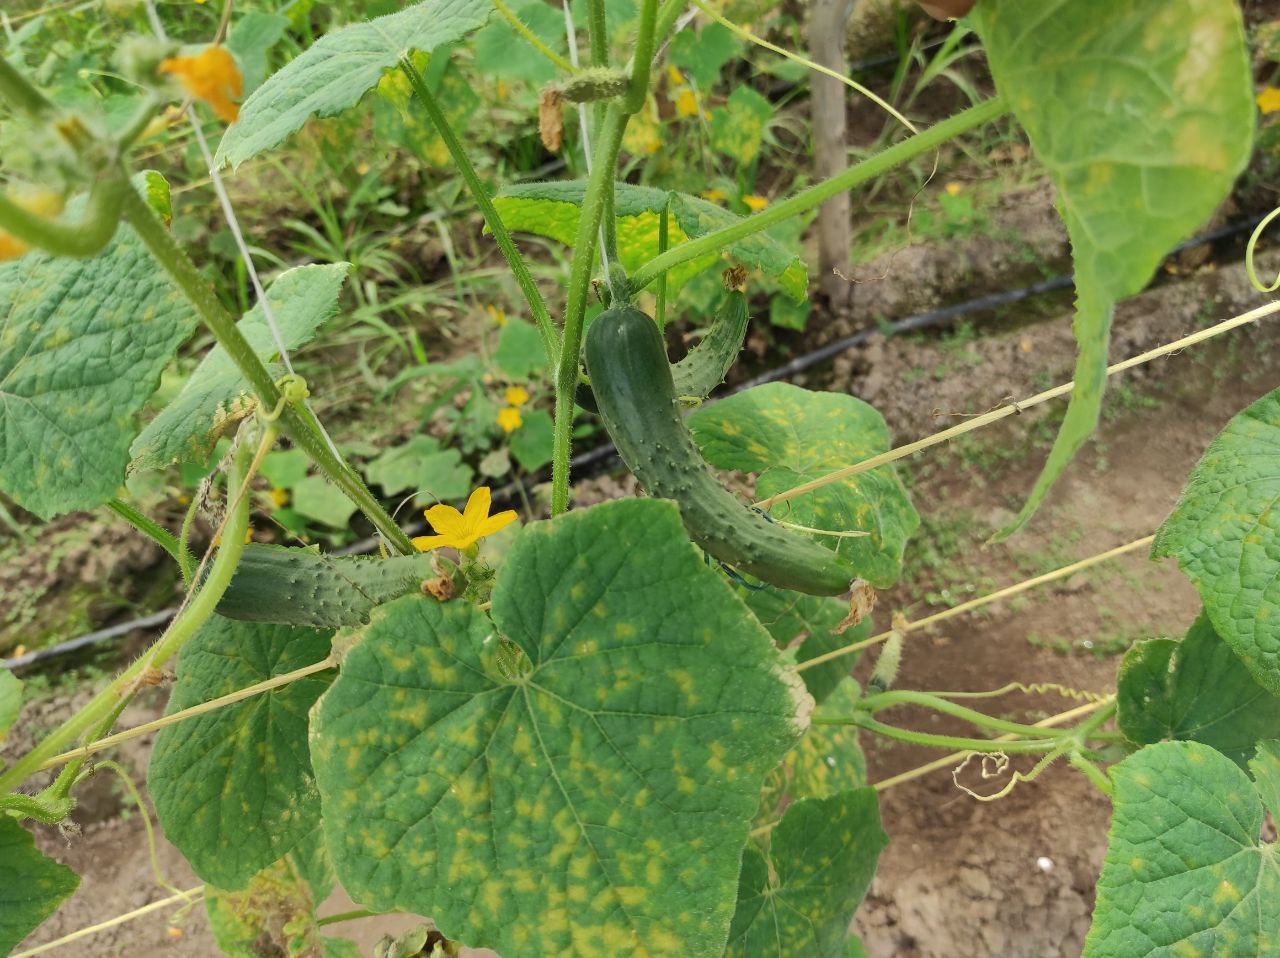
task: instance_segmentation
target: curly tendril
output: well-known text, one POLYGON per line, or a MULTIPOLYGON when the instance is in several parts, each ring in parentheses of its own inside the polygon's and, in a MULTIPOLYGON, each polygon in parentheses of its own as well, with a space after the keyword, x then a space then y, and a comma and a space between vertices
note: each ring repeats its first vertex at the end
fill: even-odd
POLYGON ((1255 247, 1259 238, 1268 226, 1280 213, 1280 208, 1277 208, 1262 219, 1252 233, 1248 241, 1245 254, 1245 266, 1248 277, 1254 288, 1263 293, 1270 293, 1280 289, 1280 274, 1270 286, 1264 286, 1257 276, 1254 263, 1255 247))

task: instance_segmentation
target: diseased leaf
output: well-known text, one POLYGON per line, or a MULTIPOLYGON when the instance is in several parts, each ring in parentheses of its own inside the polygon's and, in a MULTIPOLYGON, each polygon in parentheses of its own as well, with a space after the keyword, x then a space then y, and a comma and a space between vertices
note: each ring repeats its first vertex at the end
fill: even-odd
POLYGON ((455 449, 442 447, 436 439, 425 435, 416 435, 404 444, 387 450, 366 465, 364 471, 370 481, 379 485, 389 497, 408 491, 418 492, 415 500, 418 506, 466 497, 472 489, 473 473, 469 466, 462 462, 461 453, 455 449))
POLYGON ((1274 624, 1280 619, 1280 513, 1274 506, 1280 497, 1280 393, 1277 389, 1237 414, 1214 440, 1193 471, 1175 509, 1159 529, 1152 550, 1152 557, 1173 557, 1200 592, 1205 611, 1218 634, 1243 661, 1258 683, 1273 694, 1280 694, 1280 640, 1274 624))
POLYGON ((768 99, 746 85, 737 85, 729 95, 726 106, 713 110, 710 123, 710 141, 712 148, 732 159, 743 167, 747 167, 757 159, 763 139, 766 124, 773 114, 773 108, 768 99))
MULTIPOLYGON (((760 500, 888 450, 889 434, 883 418, 873 407, 850 395, 810 391, 785 383, 772 383, 746 390, 694 411, 687 420, 696 442, 709 462, 720 468, 759 473, 755 493, 760 500)), ((817 537, 855 565, 860 576, 880 588, 891 586, 899 577, 905 545, 920 521, 903 484, 891 466, 882 466, 780 503, 771 510, 772 517, 812 528, 841 532, 864 531, 870 535, 855 537, 817 537)))
POLYGON ((1074 389, 1067 415, 1042 473, 1017 519, 1000 534, 1010 535, 1030 518, 1053 484, 1096 425, 1105 384, 1113 303, 1142 290, 1163 257, 1210 216, 1250 158, 1255 118, 1251 75, 1239 5, 1235 0, 1046 0, 984 0, 973 12, 972 21, 982 39, 996 86, 1013 110, 1054 183, 1073 251, 1077 304, 1074 328, 1079 347, 1074 389))
POLYGON ((358 102, 377 83, 385 70, 395 68, 403 55, 413 50, 428 52, 445 43, 456 42, 486 23, 493 10, 491 0, 426 0, 404 10, 364 22, 354 23, 330 32, 272 76, 243 103, 238 120, 229 127, 218 148, 215 163, 236 165, 278 144, 298 130, 313 116, 333 116, 358 102))
POLYGON ((1243 663, 1219 637, 1203 613, 1181 641, 1157 639, 1135 644, 1125 656, 1118 674, 1118 725, 1127 738, 1140 745, 1171 739, 1194 740, 1213 746, 1244 768, 1253 756, 1258 742, 1280 733, 1280 699, 1259 686, 1243 663))
POLYGON ((872 880, 880 851, 889 843, 882 829, 875 790, 866 787, 820 799, 802 799, 789 806, 780 823, 771 832, 768 859, 753 845, 748 845, 743 856, 740 886, 726 958, 842 958, 847 954, 848 927, 872 880))
MULTIPOLYGON (((752 591, 743 589, 740 594, 757 619, 770 633, 780 648, 789 649, 798 641, 795 651, 795 662, 800 663, 869 637, 872 622, 867 619, 837 636, 834 631, 848 613, 848 603, 838 598, 814 596, 773 587, 752 591)), ((799 674, 818 705, 850 674, 859 657, 856 652, 807 669, 799 674)))
POLYGON ((79 878, 68 868, 46 857, 36 849, 32 835, 11 816, 0 814, 0 890, 0 955, 8 955, 12 949, 56 910, 79 887, 79 878))
MULTIPOLYGON (((629 272, 658 256, 659 215, 670 199, 669 243, 672 247, 740 220, 736 214, 697 197, 619 182, 615 186, 615 210, 620 258, 629 272)), ((507 228, 546 236, 566 244, 575 243, 585 185, 583 180, 517 184, 504 187, 493 201, 507 228)), ((764 231, 726 245, 725 251, 732 260, 760 269, 798 303, 806 297, 808 271, 798 256, 764 231)), ((670 270, 670 282, 678 287, 696 274, 720 264, 721 257, 711 253, 670 270)))
POLYGON ((104 251, 92 259, 56 258, 36 251, 0 265, 0 463, 0 488, 25 508, 46 519, 65 511, 93 508, 112 498, 123 481, 137 413, 159 385, 161 372, 194 327, 197 316, 130 227, 122 224, 104 251))
POLYGON ((319 958, 328 949, 316 920, 315 909, 319 903, 308 883, 287 858, 283 858, 253 876, 243 890, 227 891, 206 885, 205 903, 210 928, 220 949, 231 958, 319 958))
POLYGON ((0 742, 4 741, 9 730, 16 720, 21 708, 23 683, 7 668, 0 667, 0 742))
MULTIPOLYGON (((303 841, 319 824, 319 802, 307 747, 308 709, 328 684, 329 675, 318 673, 165 728, 158 733, 148 772, 148 786, 167 837, 180 849, 200 878, 222 890, 236 891, 303 841)), ((175 712, 317 662, 329 655, 331 633, 278 626, 238 623, 215 615, 183 649, 168 712, 175 712)))
MULTIPOLYGON (((236 365, 221 345, 216 345, 202 360, 180 392, 131 444, 132 469, 162 468, 177 460, 190 459, 204 466, 227 427, 254 410, 258 402, 236 365)), ((350 266, 344 263, 331 265, 309 265, 288 270, 275 280, 266 294, 287 349, 294 349, 310 341, 322 325, 336 314, 340 292, 350 266)), ((275 340, 259 303, 236 324, 262 362, 270 363, 278 354, 275 340)), ((272 367, 273 376, 283 374, 283 368, 272 367)))
MULTIPOLYGON (((771 826, 778 818, 785 801, 803 798, 826 798, 838 793, 862 788, 868 784, 865 755, 859 741, 857 728, 851 725, 815 724, 810 727, 779 765, 766 779, 756 820, 756 826, 771 826)), ((859 685, 849 677, 828 696, 823 712, 833 715, 851 715, 860 694, 859 685)))
POLYGON ((1263 958, 1276 954, 1280 943, 1280 869, 1275 845, 1260 842, 1264 808, 1259 796, 1273 803, 1280 780, 1280 759, 1272 748, 1262 746, 1250 765, 1258 786, 1229 759, 1209 746, 1194 742, 1168 742, 1145 747, 1111 769, 1114 809, 1107 854, 1097 888, 1098 898, 1082 958, 1211 958, 1263 958))
POLYGON ((610 502, 525 528, 497 573, 491 620, 470 604, 406 597, 381 608, 343 662, 340 676, 316 708, 312 741, 329 845, 339 877, 350 894, 367 905, 432 915, 449 938, 515 956, 670 956, 719 958, 724 948, 741 850, 763 779, 804 729, 811 700, 764 632, 684 535, 675 504, 657 499, 610 502))

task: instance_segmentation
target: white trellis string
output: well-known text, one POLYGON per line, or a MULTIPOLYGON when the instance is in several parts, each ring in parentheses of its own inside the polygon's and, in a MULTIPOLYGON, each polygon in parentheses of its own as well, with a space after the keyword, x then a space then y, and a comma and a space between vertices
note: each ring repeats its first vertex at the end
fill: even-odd
MULTIPOLYGON (((575 26, 569 0, 563 0, 563 6, 570 63, 576 71, 580 65, 575 26)), ((579 122, 587 176, 590 177, 592 169, 592 156, 590 142, 590 135, 587 111, 584 103, 578 102, 576 106, 579 122)), ((605 241, 605 227, 602 221, 598 230, 599 255, 606 282, 609 282, 609 264, 605 241)), ((609 291, 613 292, 611 282, 609 291)))

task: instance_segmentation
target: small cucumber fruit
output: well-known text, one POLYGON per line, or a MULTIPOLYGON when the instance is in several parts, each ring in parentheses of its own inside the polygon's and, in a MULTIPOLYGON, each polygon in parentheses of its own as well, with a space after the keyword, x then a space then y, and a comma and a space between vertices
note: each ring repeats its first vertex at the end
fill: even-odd
POLYGON ((366 624, 373 607, 420 589, 423 581, 435 575, 429 554, 388 558, 328 557, 303 549, 256 543, 248 543, 229 585, 216 608, 217 613, 235 620, 329 629, 366 624))
POLYGON ((740 502, 722 487, 699 453, 677 405, 676 388, 657 325, 649 316, 631 306, 607 310, 595 319, 586 338, 585 357, 599 411, 620 455, 649 495, 676 500, 691 539, 715 557, 776 586, 816 595, 836 595, 848 590, 856 571, 834 552, 775 523, 740 502))
MULTIPOLYGON (((671 366, 675 395, 681 402, 701 401, 722 382, 742 349, 749 320, 745 293, 740 289, 726 289, 725 297, 704 336, 683 359, 671 366)), ((580 382, 576 392, 575 400, 579 407, 591 412, 599 412, 591 386, 580 382)))

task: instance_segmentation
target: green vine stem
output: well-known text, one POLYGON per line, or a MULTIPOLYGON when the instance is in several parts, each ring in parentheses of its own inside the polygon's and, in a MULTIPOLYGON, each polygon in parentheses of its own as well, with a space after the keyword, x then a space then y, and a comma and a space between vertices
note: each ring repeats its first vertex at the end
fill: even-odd
POLYGON ((104 248, 117 231, 125 195, 133 190, 120 170, 112 169, 100 178, 91 189, 83 216, 76 222, 65 222, 46 218, 30 211, 0 193, 0 228, 24 243, 55 255, 81 258, 94 256, 104 248))
POLYGON ((407 56, 401 59, 401 66, 423 108, 443 140, 457 168, 477 204, 488 227, 505 258, 533 315, 542 339, 548 365, 553 369, 560 343, 545 303, 524 260, 479 178, 462 145, 420 73, 407 56))
POLYGON ((628 117, 616 104, 607 108, 596 147, 592 170, 585 192, 572 259, 561 350, 556 377, 556 391, 551 512, 554 517, 568 509, 569 462, 582 336, 588 292, 596 254, 600 223, 605 210, 608 185, 612 182, 628 117))
POLYGON ((642 110, 647 98, 650 79, 650 73, 655 50, 658 5, 656 0, 643 0, 639 20, 639 26, 634 47, 631 78, 627 93, 623 102, 623 108, 626 113, 632 115, 642 110))
MULTIPOLYGON (((884 737, 922 746, 980 753, 1004 752, 1008 754, 1021 753, 1045 752, 1062 747, 1062 738, 1049 738, 1003 741, 996 741, 913 731, 882 723, 863 714, 846 717, 813 717, 813 725, 853 725, 884 737)), ((1038 729, 1041 734, 1046 730, 1038 729)))
MULTIPOLYGON (((249 496, 240 493, 250 477, 253 447, 246 443, 236 451, 228 476, 228 514, 222 528, 220 544, 206 578, 156 643, 79 711, 47 736, 0 775, 0 794, 11 791, 39 768, 45 760, 62 751, 82 734, 110 717, 141 676, 149 670, 161 668, 208 620, 229 585, 244 548, 249 515, 249 496)), ((274 439, 274 429, 269 428, 263 442, 274 439)))
POLYGON ((190 585, 194 559, 177 537, 150 518, 119 498, 115 498, 106 503, 109 509, 162 548, 177 562, 186 585, 190 585))
MULTIPOLYGON (((237 327, 235 321, 218 300, 210 286, 141 195, 129 188, 124 195, 123 214, 155 258, 193 305, 203 321, 248 381, 263 410, 276 409, 280 399, 280 392, 268 371, 237 327)), ((304 450, 321 471, 354 503, 384 537, 402 554, 412 554, 416 551, 409 539, 382 507, 353 469, 334 452, 319 431, 293 404, 285 404, 279 419, 280 429, 295 445, 304 450)))
POLYGON ((1105 773, 1087 757, 1080 752, 1073 750, 1068 754, 1068 760, 1072 766, 1081 771, 1103 794, 1109 798, 1113 795, 1114 790, 1112 784, 1105 773))
POLYGON ((16 109, 35 117, 43 117, 53 112, 54 106, 50 101, 3 57, 0 57, 0 96, 7 101, 16 109))
POLYGON ((1010 734, 1032 736, 1070 737, 1075 730, 1069 729, 1045 729, 1005 720, 962 706, 926 692, 902 690, 869 695, 859 700, 857 708, 870 714, 885 709, 903 705, 914 705, 934 710, 966 721, 976 726, 1010 734))
POLYGON ((667 270, 709 253, 717 253, 728 245, 816 207, 831 197, 854 188, 921 154, 926 152, 963 133, 997 118, 1008 110, 998 95, 969 108, 852 166, 840 173, 756 214, 681 244, 643 265, 632 277, 632 290, 642 289, 667 270))
POLYGON ((658 10, 655 31, 655 36, 659 38, 660 44, 664 44, 668 41, 677 21, 687 6, 687 0, 666 0, 658 10))

